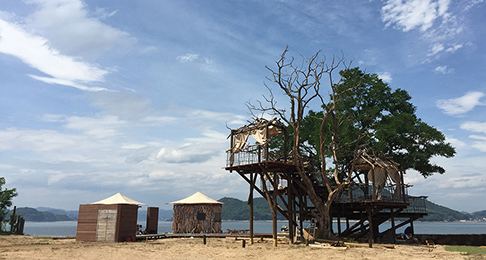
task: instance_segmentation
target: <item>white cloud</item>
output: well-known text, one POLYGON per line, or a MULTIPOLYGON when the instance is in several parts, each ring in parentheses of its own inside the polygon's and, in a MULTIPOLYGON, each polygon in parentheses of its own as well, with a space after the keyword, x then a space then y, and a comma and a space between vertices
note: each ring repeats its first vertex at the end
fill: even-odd
POLYGON ((418 28, 423 32, 431 27, 436 19, 440 17, 447 18, 447 12, 450 0, 440 0, 436 1, 430 0, 388 0, 382 8, 382 21, 386 23, 386 26, 394 25, 399 29, 401 29, 405 32, 418 28))
POLYGON ((55 78, 42 77, 34 75, 28 75, 32 78, 50 84, 56 84, 60 85, 69 86, 82 90, 89 91, 99 91, 108 90, 108 89, 100 87, 88 87, 82 84, 79 84, 71 80, 67 80, 55 78))
MULTIPOLYGON (((462 177, 450 178, 446 181, 441 182, 439 185, 440 188, 452 188, 456 189, 463 188, 471 188, 482 187, 486 184, 486 180, 483 176, 483 178, 478 178, 478 176, 460 176, 462 177)), ((465 194, 469 194, 471 193, 467 193, 465 194)))
POLYGON ((30 34, 17 25, 9 23, 0 19, 0 52, 17 57, 30 66, 42 72, 51 76, 52 78, 42 76, 30 75, 31 77, 51 84, 54 83, 74 87, 85 90, 94 91, 102 90, 102 88, 82 86, 84 84, 103 81, 103 77, 107 71, 87 63, 75 59, 71 57, 62 55, 56 50, 48 46, 48 40, 41 37, 30 34))
POLYGON ((218 66, 215 64, 214 60, 208 58, 202 57, 201 58, 199 54, 187 54, 179 56, 178 55, 177 60, 181 63, 192 63, 199 64, 201 69, 212 73, 219 72, 218 66))
POLYGON ((97 8, 93 14, 89 14, 84 3, 79 0, 29 0, 28 3, 37 5, 36 11, 29 16, 26 20, 26 25, 38 34, 47 38, 52 46, 66 55, 89 57, 94 58, 116 46, 120 46, 119 51, 126 51, 131 46, 135 44, 136 40, 127 33, 103 23, 98 19, 107 19, 117 13, 117 10, 109 11, 102 8, 97 8))
POLYGON ((79 117, 75 116, 66 118, 66 123, 64 126, 68 129, 78 130, 83 132, 86 135, 101 139, 114 136, 119 134, 118 128, 127 126, 127 122, 119 119, 118 117, 109 115, 111 116, 95 117, 79 117))
POLYGON ((182 63, 189 62, 193 62, 198 60, 199 59, 199 55, 197 54, 186 54, 184 55, 179 56, 178 55, 177 60, 182 63))
POLYGON ((83 136, 65 134, 52 130, 22 130, 14 128, 10 128, 0 132, 0 151, 25 151, 42 152, 57 151, 76 146, 80 147, 87 143, 83 136))
POLYGON ((438 43, 434 45, 430 51, 431 52, 427 55, 429 56, 433 56, 442 51, 445 49, 443 45, 444 44, 440 44, 438 43))
MULTIPOLYGON (((460 128, 464 130, 465 130, 476 133, 481 133, 486 134, 486 122, 481 122, 469 121, 461 124, 460 128)), ((468 137, 475 140, 477 140, 473 142, 472 147, 482 152, 486 152, 486 136, 476 135, 471 135, 468 137)))
POLYGON ((443 74, 449 74, 454 72, 454 70, 452 69, 448 69, 446 65, 444 66, 440 66, 436 67, 435 72, 443 74))
POLYGON ((462 97, 445 100, 436 100, 436 106, 444 111, 444 113, 451 115, 456 115, 463 114, 473 109, 477 106, 484 106, 485 104, 479 100, 485 95, 481 92, 469 92, 462 97))
POLYGON ((467 146, 466 145, 466 143, 456 138, 446 136, 446 142, 450 143, 453 147, 459 148, 467 146))
POLYGON ((445 50, 447 51, 445 52, 453 53, 464 46, 463 44, 457 44, 453 45, 445 50))
POLYGON ((387 72, 380 72, 382 73, 378 73, 378 77, 384 81, 390 83, 392 82, 392 78, 391 73, 387 72))
POLYGON ((461 124, 460 128, 466 130, 473 132, 481 133, 485 133, 486 135, 486 122, 481 122, 469 121, 461 124))

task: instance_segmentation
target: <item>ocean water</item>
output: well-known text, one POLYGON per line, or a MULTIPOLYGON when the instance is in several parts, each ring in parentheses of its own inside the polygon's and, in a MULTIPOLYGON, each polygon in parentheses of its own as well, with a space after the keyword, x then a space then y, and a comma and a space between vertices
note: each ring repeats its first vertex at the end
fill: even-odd
MULTIPOLYGON (((414 222, 415 234, 486 234, 486 222, 414 222)), ((77 222, 75 221, 68 221, 66 222, 25 222, 24 230, 24 234, 38 236, 76 236, 77 222)), ((228 229, 249 229, 249 222, 241 221, 233 221, 229 222, 222 222, 222 229, 224 233, 228 229)), ((272 233, 273 228, 271 220, 268 222, 254 222, 254 233, 272 233)), ((159 233, 166 233, 171 231, 172 223, 171 221, 159 221, 158 230, 159 233)), ((380 231, 383 231, 391 227, 391 223, 385 223, 380 226, 380 231)), ((280 221, 276 223, 279 230, 283 225, 288 225, 288 222, 284 221, 280 221)), ((402 233, 407 225, 398 229, 397 228, 397 233, 402 233)), ((337 223, 335 221, 333 228, 337 233, 337 223)), ((343 221, 341 225, 343 231, 346 225, 343 221)), ((140 222, 138 223, 145 227, 145 222, 140 222)), ((307 227, 308 223, 303 226, 307 227)))

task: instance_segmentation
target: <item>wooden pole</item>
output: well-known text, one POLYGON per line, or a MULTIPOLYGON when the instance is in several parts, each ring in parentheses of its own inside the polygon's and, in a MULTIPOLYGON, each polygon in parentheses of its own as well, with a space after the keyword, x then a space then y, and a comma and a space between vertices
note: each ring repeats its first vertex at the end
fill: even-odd
POLYGON ((304 238, 304 234, 303 229, 304 231, 303 224, 303 217, 304 207, 304 203, 307 203, 303 200, 305 200, 305 196, 304 196, 302 191, 300 191, 299 197, 300 203, 299 212, 299 218, 300 224, 299 222, 300 228, 300 234, 301 238, 304 238))
POLYGON ((410 218, 410 226, 412 230, 412 238, 414 235, 414 231, 413 220, 414 219, 410 218))
POLYGON ((372 187, 372 197, 373 201, 376 200, 376 189, 375 185, 376 187, 375 176, 375 172, 373 168, 372 171, 372 184, 373 182, 372 187))
MULTIPOLYGON (((10 232, 12 233, 14 230, 14 223, 16 222, 11 222, 9 223, 10 225, 10 232)), ((12 215, 15 216, 16 212, 16 206, 14 206, 14 209, 12 215)))
POLYGON ((391 230, 392 234, 392 241, 396 240, 395 239, 396 231, 395 222, 394 215, 394 211, 395 210, 391 209, 391 223, 392 227, 391 228, 392 232, 391 230))
POLYGON ((405 186, 404 182, 403 171, 400 171, 401 179, 401 190, 402 194, 401 199, 402 197, 403 202, 407 202, 405 191, 405 186))
POLYGON ((341 225, 340 212, 338 212, 337 219, 338 235, 340 238, 341 236, 341 225))
POLYGON ((368 216, 369 228, 369 247, 372 248, 374 236, 373 229, 372 215, 371 208, 368 207, 367 210, 368 216))
POLYGON ((287 181, 288 203, 289 207, 288 209, 289 221, 288 225, 289 231, 289 236, 290 244, 294 244, 294 228, 295 214, 294 210, 295 204, 294 199, 294 195, 292 191, 291 184, 292 186, 292 174, 289 172, 287 172, 287 181))
POLYGON ((254 230, 253 220, 254 216, 253 197, 253 192, 255 184, 255 180, 256 178, 255 173, 251 173, 250 176, 250 193, 249 197, 250 211, 250 217, 249 221, 250 227, 250 244, 253 244, 254 230))
POLYGON ((277 173, 274 173, 274 183, 273 188, 274 186, 273 195, 273 208, 272 212, 273 218, 273 232, 274 246, 277 247, 277 199, 278 195, 277 194, 278 190, 277 181, 277 173))

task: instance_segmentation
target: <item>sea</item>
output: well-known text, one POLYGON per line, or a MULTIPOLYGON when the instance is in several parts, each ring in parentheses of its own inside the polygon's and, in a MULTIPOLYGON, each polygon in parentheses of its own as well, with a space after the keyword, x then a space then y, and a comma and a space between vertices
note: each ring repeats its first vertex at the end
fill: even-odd
MULTIPOLYGON (((486 222, 413 222, 415 234, 486 234, 486 222)), ((24 229, 24 234, 36 236, 76 236, 77 221, 64 221, 62 222, 25 222, 24 229)), ((222 221, 222 229, 224 233, 228 229, 234 230, 235 229, 240 230, 249 229, 249 221, 222 221)), ((254 233, 272 233, 273 226, 271 221, 256 221, 254 224, 254 233)), ((172 221, 159 221, 158 226, 158 233, 171 233, 172 221)), ((391 227, 391 223, 385 223, 380 226, 380 231, 383 231, 391 227)), ((288 222, 284 221, 280 221, 276 223, 279 230, 283 226, 287 226, 288 222)), ((403 233, 408 224, 398 229, 397 229, 397 233, 403 233)), ((336 233, 338 222, 333 222, 333 228, 336 233)), ((344 221, 341 224, 341 229, 344 230, 346 225, 344 221)), ((139 222, 143 227, 145 226, 145 222, 139 222)), ((310 223, 305 223, 303 227, 307 227, 310 223)), ((395 224, 398 225, 399 221, 395 224)))

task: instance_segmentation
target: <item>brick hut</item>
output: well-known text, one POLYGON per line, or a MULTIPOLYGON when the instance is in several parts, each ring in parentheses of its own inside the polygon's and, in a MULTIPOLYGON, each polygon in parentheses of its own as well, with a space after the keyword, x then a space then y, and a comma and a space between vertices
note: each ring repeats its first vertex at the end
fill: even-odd
POLYGON ((118 193, 108 198, 94 203, 81 205, 79 207, 78 222, 76 236, 76 241, 96 242, 100 241, 107 242, 121 242, 129 239, 132 240, 136 234, 136 230, 138 209, 139 205, 144 204, 128 198, 119 193, 118 193))
POLYGON ((173 222, 172 229, 173 233, 221 233, 221 217, 222 203, 208 197, 199 192, 198 192, 189 197, 178 201, 169 203, 169 204, 173 204, 173 222))

